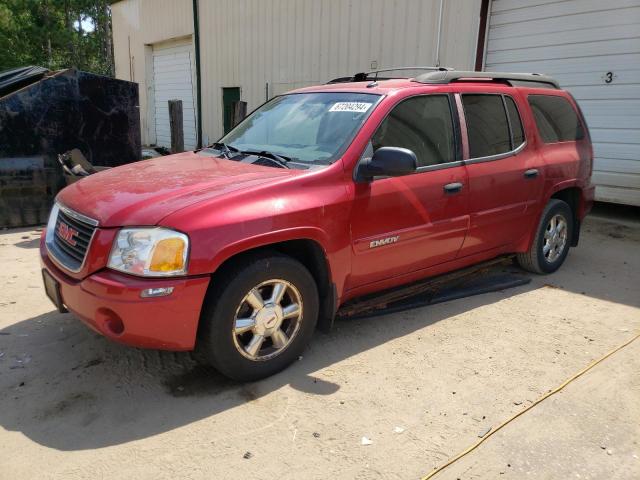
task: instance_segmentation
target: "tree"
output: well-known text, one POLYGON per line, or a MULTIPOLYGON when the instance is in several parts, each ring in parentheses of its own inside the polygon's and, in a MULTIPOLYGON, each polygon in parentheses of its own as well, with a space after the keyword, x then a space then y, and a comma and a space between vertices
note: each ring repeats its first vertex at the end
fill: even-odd
POLYGON ((0 0, 0 71, 21 66, 32 65, 44 66, 54 70, 73 67, 95 73, 112 76, 114 72, 113 63, 111 13, 108 0, 0 0))

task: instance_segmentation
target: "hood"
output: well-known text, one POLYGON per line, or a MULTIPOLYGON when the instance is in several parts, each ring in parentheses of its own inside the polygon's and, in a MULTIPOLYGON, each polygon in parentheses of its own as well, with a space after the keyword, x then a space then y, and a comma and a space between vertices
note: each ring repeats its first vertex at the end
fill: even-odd
POLYGON ((209 200, 241 189, 245 189, 298 174, 301 171, 260 166, 187 152, 134 163, 107 170, 87 177, 65 188, 57 197, 59 201, 70 208, 99 221, 101 227, 114 227, 132 225, 155 225, 164 217, 183 208, 205 200, 209 200))

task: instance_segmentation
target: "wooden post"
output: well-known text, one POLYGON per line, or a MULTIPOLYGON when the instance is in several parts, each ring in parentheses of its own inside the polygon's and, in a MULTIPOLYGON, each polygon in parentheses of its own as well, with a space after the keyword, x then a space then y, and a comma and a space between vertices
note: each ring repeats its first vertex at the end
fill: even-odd
POLYGON ((171 147, 171 152, 175 153, 184 152, 183 112, 181 100, 169 100, 168 104, 170 123, 171 147))
POLYGON ((239 101, 237 102, 233 102, 232 123, 232 128, 241 122, 246 116, 247 107, 247 103, 243 101, 239 101))

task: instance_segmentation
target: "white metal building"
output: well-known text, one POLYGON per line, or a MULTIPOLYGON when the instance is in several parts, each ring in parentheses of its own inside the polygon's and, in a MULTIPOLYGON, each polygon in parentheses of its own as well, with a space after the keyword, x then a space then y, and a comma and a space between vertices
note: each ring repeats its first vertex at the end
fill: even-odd
POLYGON ((562 1, 500 0, 491 2, 485 64, 485 70, 543 72, 553 76, 576 97, 586 117, 593 141, 595 156, 593 182, 597 184, 596 195, 599 200, 640 205, 640 0, 578 0, 562 1))
POLYGON ((442 65, 456 68, 549 73, 557 77, 564 88, 571 90, 583 109, 593 137, 596 158, 594 172, 597 199, 640 206, 640 0, 425 0, 195 0, 122 0, 112 5, 116 77, 139 82, 143 143, 169 145, 167 100, 177 98, 183 100, 185 148, 196 147, 198 122, 196 58, 193 8, 197 4, 199 20, 202 143, 216 141, 223 133, 231 101, 246 100, 249 111, 273 96, 298 87, 326 82, 330 79, 362 71, 412 65, 442 65))
MULTIPOLYGON (((199 0, 203 143, 217 140, 223 133, 223 96, 247 101, 249 112, 267 99, 292 89, 325 82, 333 78, 371 69, 411 65, 432 65, 437 62, 461 68, 470 68, 475 62, 480 0, 448 0, 442 3, 440 52, 437 39, 441 0, 199 0)), ((168 98, 183 99, 185 139, 185 147, 195 147, 196 89, 193 8, 193 0, 123 0, 112 5, 116 77, 139 82, 143 143, 168 146, 168 98)))

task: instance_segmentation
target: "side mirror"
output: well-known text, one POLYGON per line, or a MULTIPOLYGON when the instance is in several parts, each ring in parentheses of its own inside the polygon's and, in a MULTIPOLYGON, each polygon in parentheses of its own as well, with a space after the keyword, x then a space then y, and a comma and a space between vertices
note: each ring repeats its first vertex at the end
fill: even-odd
POLYGON ((395 147, 382 147, 375 151, 374 155, 369 159, 362 161, 358 164, 355 177, 356 181, 370 181, 377 176, 389 176, 393 177, 407 175, 415 172, 417 168, 417 158, 413 151, 405 148, 395 147))

